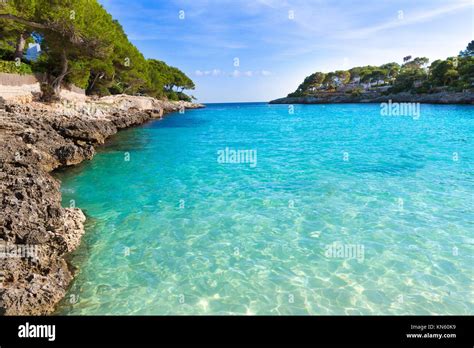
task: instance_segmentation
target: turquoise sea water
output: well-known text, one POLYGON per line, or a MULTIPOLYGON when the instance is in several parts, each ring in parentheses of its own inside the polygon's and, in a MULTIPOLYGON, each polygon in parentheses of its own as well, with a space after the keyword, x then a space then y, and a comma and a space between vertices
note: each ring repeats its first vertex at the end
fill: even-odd
POLYGON ((406 116, 380 116, 380 105, 295 105, 293 115, 286 105, 249 104, 213 104, 204 109, 188 111, 139 127, 120 132, 101 148, 93 160, 57 174, 62 181, 63 205, 81 207, 88 216, 87 231, 80 248, 73 255, 72 262, 79 270, 67 296, 58 309, 60 314, 474 314, 474 107, 422 105, 419 120, 406 116), (219 163, 219 150, 250 150, 252 163, 219 163))

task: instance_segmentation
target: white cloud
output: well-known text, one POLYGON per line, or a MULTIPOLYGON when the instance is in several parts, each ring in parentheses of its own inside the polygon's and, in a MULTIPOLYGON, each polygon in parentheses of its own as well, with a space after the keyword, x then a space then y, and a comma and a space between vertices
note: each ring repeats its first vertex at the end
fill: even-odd
POLYGON ((472 2, 463 2, 455 4, 412 14, 403 11, 403 19, 396 18, 391 21, 373 26, 354 30, 344 33, 344 38, 348 39, 355 38, 364 38, 372 34, 378 33, 378 32, 421 22, 427 21, 431 19, 448 13, 453 12, 472 5, 472 2))
POLYGON ((235 70, 231 73, 231 77, 232 76, 236 78, 237 78, 241 76, 241 72, 239 70, 235 70))
POLYGON ((223 76, 228 76, 236 78, 244 76, 246 77, 261 76, 269 76, 273 74, 270 71, 266 70, 261 70, 251 71, 253 70, 241 71, 237 69, 236 69, 229 73, 227 73, 219 69, 215 68, 211 70, 196 70, 194 73, 195 76, 210 76, 214 77, 223 76))

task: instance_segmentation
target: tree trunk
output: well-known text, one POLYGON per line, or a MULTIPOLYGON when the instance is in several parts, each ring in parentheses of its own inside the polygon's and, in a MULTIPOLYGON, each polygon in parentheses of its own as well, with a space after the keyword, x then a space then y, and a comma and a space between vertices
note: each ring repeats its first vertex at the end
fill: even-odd
POLYGON ((68 61, 67 57, 66 52, 64 49, 61 54, 61 71, 57 78, 53 81, 52 87, 54 88, 56 94, 59 96, 60 91, 62 83, 64 79, 68 72, 68 61))
POLYGON ((94 77, 94 78, 91 84, 87 87, 86 92, 88 92, 92 91, 93 88, 99 76, 99 74, 96 74, 94 77))
POLYGON ((44 84, 43 89, 43 94, 42 99, 46 101, 55 101, 60 100, 60 96, 61 86, 65 76, 69 73, 68 68, 68 61, 65 49, 61 54, 61 72, 57 77, 53 79, 49 78, 48 83, 44 84))
POLYGON ((97 73, 94 78, 92 82, 88 88, 87 87, 87 92, 91 92, 93 89, 98 79, 102 79, 104 77, 104 73, 97 73))
POLYGON ((17 40, 15 53, 14 55, 14 59, 19 58, 20 60, 23 59, 23 53, 25 48, 27 35, 26 34, 25 32, 21 32, 17 40))

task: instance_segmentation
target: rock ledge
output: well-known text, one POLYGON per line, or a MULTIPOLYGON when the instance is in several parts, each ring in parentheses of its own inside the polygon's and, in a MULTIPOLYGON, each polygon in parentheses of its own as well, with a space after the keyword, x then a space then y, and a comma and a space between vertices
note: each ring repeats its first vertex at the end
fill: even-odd
POLYGON ((199 108, 203 105, 184 102, 161 101, 152 98, 120 95, 98 99, 49 105, 33 102, 26 104, 6 104, 0 112, 0 313, 6 315, 45 315, 53 312, 57 303, 64 297, 73 276, 64 257, 77 248, 84 233, 85 216, 79 208, 62 208, 61 203, 60 183, 49 173, 60 167, 75 165, 94 156, 95 148, 120 129, 141 124, 150 120, 160 118, 166 113, 186 108, 199 108))

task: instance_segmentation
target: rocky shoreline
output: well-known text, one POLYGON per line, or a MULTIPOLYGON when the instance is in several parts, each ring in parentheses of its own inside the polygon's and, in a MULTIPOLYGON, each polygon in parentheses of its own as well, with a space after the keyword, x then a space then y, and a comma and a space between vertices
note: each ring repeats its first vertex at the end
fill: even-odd
POLYGON ((75 165, 94 156, 95 148, 120 129, 142 124, 150 120, 162 118, 164 114, 187 108, 199 108, 203 105, 184 102, 161 101, 147 97, 135 97, 121 95, 91 100, 50 105, 34 102, 26 104, 7 104, 0 108, 0 264, 0 315, 46 315, 53 312, 58 302, 63 298, 74 275, 66 260, 66 256, 77 248, 84 233, 85 216, 79 208, 62 208, 61 203, 60 183, 50 173, 57 168, 75 165))
POLYGON ((359 95, 353 95, 345 93, 320 93, 314 96, 296 97, 288 97, 276 99, 269 102, 271 104, 321 104, 344 103, 378 103, 387 102, 390 100, 393 102, 411 102, 418 103, 441 104, 474 104, 474 92, 469 91, 467 92, 443 92, 428 94, 419 94, 403 93, 383 95, 380 93, 363 93, 359 95))

